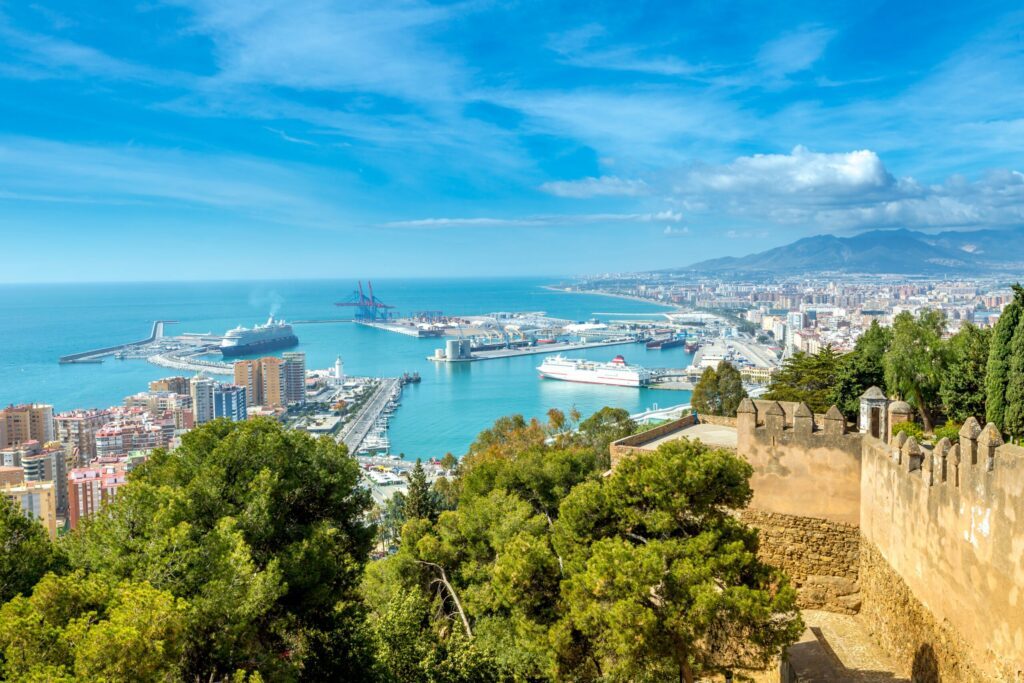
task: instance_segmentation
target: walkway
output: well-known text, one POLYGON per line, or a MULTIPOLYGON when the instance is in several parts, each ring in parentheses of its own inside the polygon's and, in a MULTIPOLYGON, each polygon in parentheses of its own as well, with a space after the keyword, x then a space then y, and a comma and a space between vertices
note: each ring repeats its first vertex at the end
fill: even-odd
POLYGON ((350 454, 355 454, 369 433, 378 417, 382 414, 389 400, 399 394, 400 384, 398 378, 385 378, 380 381, 375 393, 363 406, 352 422, 344 428, 339 440, 347 446, 350 454))
POLYGON ((875 642, 859 617, 806 609, 802 614, 807 628, 800 640, 788 649, 788 663, 796 677, 789 679, 804 683, 909 683, 910 679, 894 673, 895 667, 893 662, 875 642))

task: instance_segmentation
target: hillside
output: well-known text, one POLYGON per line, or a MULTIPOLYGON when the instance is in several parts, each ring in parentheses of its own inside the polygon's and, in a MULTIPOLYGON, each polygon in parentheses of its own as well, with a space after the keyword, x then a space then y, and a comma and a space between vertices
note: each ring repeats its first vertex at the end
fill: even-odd
POLYGON ((942 272, 993 272, 1020 268, 1024 260, 1024 227, 999 230, 953 231, 931 234, 908 230, 875 230, 848 237, 821 235, 800 239, 787 245, 741 257, 728 257, 702 261, 677 270, 710 273, 753 273, 776 274, 833 271, 837 272, 934 274, 942 272))

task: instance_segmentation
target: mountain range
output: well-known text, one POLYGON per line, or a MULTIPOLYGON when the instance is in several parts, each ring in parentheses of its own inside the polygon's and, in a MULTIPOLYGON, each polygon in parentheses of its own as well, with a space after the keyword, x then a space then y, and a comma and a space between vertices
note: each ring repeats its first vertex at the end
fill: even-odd
POLYGON ((904 229, 871 231, 847 237, 824 235, 803 238, 786 245, 741 257, 726 257, 702 261, 673 271, 692 271, 709 274, 771 275, 831 272, 878 274, 996 274, 1002 272, 1024 270, 1024 226, 1012 228, 965 231, 948 231, 934 234, 904 229))

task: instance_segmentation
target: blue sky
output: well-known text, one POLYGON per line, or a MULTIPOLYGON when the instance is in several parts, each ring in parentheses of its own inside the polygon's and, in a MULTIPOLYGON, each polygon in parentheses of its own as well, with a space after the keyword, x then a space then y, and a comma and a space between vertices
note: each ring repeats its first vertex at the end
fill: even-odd
POLYGON ((4 256, 0 281, 42 281, 551 274, 565 275, 668 267, 775 246, 809 234, 895 227, 933 230, 1024 225, 1024 13, 1017 2, 728 3, 724 2, 359 2, 228 0, 37 2, 0 2, 0 231, 4 256))

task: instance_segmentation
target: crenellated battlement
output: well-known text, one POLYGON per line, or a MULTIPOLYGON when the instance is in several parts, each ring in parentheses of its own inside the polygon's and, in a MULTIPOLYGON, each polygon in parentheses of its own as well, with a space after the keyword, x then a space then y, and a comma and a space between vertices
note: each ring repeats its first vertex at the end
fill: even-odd
POLYGON ((806 403, 754 400, 748 398, 743 400, 737 410, 737 429, 742 432, 755 433, 762 429, 765 433, 778 435, 788 431, 801 436, 816 434, 820 436, 834 436, 846 434, 848 430, 847 422, 841 412, 833 405, 826 414, 814 414, 806 403))
POLYGON ((835 406, 823 415, 813 413, 805 403, 744 400, 737 413, 737 452, 752 464, 750 519, 763 531, 764 554, 786 568, 797 582, 802 601, 811 606, 820 593, 823 607, 841 612, 857 604, 878 634, 901 660, 910 661, 921 646, 934 647, 945 680, 1014 680, 1024 669, 1024 448, 1004 444, 997 427, 969 418, 954 441, 944 437, 932 446, 893 428, 914 418, 912 407, 873 388, 864 394, 857 426, 849 425, 835 406), (843 528, 860 535, 860 568, 851 574, 844 563, 823 563, 823 558, 847 557, 843 528), (821 520, 817 538, 808 537, 801 519, 821 520), (821 593, 824 585, 858 593, 821 593))

